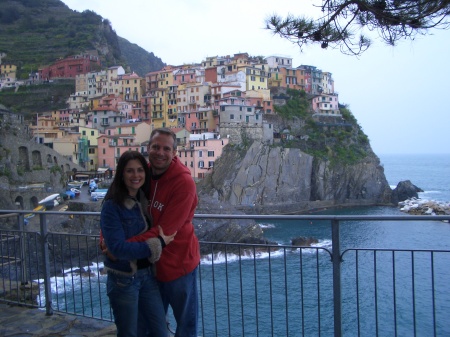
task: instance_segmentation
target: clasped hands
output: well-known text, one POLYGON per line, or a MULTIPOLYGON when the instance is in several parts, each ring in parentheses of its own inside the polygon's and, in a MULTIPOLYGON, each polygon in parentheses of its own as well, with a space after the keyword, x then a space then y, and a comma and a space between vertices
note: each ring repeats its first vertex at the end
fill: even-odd
MULTIPOLYGON (((101 239, 99 245, 99 247, 103 254, 105 254, 110 260, 114 261, 118 260, 117 259, 108 249, 104 240, 105 239, 101 239)), ((174 240, 174 236, 178 233, 176 232, 171 235, 165 235, 161 227, 162 226, 158 226, 159 231, 159 235, 163 240, 165 244, 166 245, 167 245, 174 240)))

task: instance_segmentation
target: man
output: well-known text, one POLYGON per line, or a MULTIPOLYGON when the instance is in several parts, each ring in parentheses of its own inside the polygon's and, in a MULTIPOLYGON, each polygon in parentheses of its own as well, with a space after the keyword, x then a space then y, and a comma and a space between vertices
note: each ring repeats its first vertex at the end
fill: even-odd
POLYGON ((152 229, 142 235, 136 236, 128 241, 142 241, 150 237, 158 237, 158 225, 162 228, 164 233, 177 233, 173 241, 163 249, 159 260, 156 264, 157 278, 159 282, 161 294, 166 313, 170 303, 177 325, 175 337, 197 336, 198 303, 197 280, 197 271, 200 260, 199 245, 192 222, 198 200, 195 183, 191 176, 189 171, 176 155, 177 149, 176 135, 169 128, 159 128, 152 131, 148 146, 149 166, 151 170, 151 181, 149 191, 149 212, 154 220, 152 229))

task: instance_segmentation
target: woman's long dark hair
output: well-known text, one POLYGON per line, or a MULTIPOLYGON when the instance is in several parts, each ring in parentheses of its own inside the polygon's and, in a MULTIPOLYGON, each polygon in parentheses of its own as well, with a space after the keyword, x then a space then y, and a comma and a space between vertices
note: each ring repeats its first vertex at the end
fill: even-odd
POLYGON ((129 195, 128 190, 124 182, 124 170, 126 166, 130 160, 139 160, 142 164, 145 171, 145 180, 144 184, 141 188, 145 194, 147 196, 150 185, 150 172, 147 161, 143 155, 137 151, 128 151, 123 153, 119 159, 117 166, 115 175, 112 183, 108 190, 104 200, 113 199, 117 204, 123 205, 125 198, 129 195))

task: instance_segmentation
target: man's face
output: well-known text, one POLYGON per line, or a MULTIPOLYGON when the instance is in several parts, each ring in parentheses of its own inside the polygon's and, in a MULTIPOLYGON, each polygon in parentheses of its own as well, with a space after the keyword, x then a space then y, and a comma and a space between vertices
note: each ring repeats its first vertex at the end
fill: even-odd
POLYGON ((176 154, 176 150, 173 149, 174 139, 169 135, 156 133, 151 140, 148 146, 149 161, 151 165, 152 171, 153 174, 158 175, 163 173, 167 170, 170 165, 173 158, 176 154))

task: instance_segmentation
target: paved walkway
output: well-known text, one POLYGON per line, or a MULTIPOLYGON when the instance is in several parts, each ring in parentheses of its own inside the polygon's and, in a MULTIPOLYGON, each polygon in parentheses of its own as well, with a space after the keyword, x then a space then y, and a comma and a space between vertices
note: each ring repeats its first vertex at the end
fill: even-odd
POLYGON ((111 322, 65 314, 55 313, 50 316, 46 316, 45 310, 20 306, 11 305, 0 303, 0 336, 28 337, 29 336, 52 337, 60 336, 81 337, 87 337, 116 336, 116 331, 115 324, 111 322))

